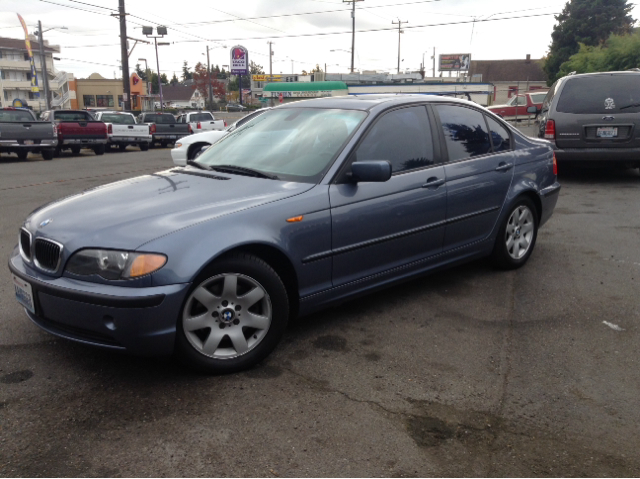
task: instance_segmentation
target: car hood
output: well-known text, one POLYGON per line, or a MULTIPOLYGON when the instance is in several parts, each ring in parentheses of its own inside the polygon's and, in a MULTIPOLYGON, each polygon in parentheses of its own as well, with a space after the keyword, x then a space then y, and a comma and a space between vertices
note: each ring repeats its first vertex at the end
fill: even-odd
POLYGON ((34 211, 27 220, 26 227, 38 236, 43 236, 61 242, 68 252, 84 247, 120 248, 133 250, 154 239, 178 230, 222 216, 299 194, 312 188, 313 184, 288 182, 199 170, 189 167, 168 170, 105 185, 53 202, 34 211))
POLYGON ((501 104, 497 105, 492 105, 488 107, 487 107, 490 111, 495 109, 508 108, 512 106, 510 105, 504 104, 501 104))

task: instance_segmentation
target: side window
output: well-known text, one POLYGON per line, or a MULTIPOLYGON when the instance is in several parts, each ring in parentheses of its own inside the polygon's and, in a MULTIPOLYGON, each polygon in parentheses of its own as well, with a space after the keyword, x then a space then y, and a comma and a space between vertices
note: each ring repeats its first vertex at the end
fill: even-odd
POLYGON ((385 114, 373 126, 362 143, 358 147, 354 161, 385 160, 390 161, 394 173, 426 167, 434 164, 433 142, 425 106, 417 106, 395 110, 385 114))
POLYGON ((510 136, 506 128, 505 128, 491 117, 486 116, 489 127, 491 134, 491 138, 494 152, 498 152, 511 150, 511 143, 510 136))
POLYGON ((436 109, 439 115, 444 134, 446 144, 448 152, 448 157, 449 161, 455 161, 467 158, 486 154, 491 152, 491 145, 483 114, 476 110, 460 106, 446 105, 436 105, 436 109))

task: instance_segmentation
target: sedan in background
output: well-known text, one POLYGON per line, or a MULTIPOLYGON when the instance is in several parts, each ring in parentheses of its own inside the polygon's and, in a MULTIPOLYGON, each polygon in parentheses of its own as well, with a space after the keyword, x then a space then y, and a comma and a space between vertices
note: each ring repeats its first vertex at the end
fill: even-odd
POLYGON ((243 105, 235 103, 228 103, 226 106, 226 111, 229 112, 241 112, 246 110, 246 107, 243 105))
POLYGON ((223 130, 207 131, 190 135, 182 138, 176 143, 174 148, 170 151, 174 164, 178 166, 185 166, 188 160, 192 160, 196 158, 212 144, 258 116, 270 108, 264 108, 251 113, 245 116, 223 130))
POLYGON ((289 320, 436 270, 487 256, 502 269, 522 268, 533 252, 538 230, 551 217, 559 194, 554 154, 549 142, 524 136, 487 111, 468 101, 417 95, 365 95, 294 102, 270 110, 220 139, 188 166, 115 182, 55 201, 32 212, 19 230, 19 242, 8 261, 16 297, 33 323, 55 335, 109 350, 151 355, 175 355, 189 366, 212 373, 227 373, 249 368, 270 355, 282 337, 289 320))

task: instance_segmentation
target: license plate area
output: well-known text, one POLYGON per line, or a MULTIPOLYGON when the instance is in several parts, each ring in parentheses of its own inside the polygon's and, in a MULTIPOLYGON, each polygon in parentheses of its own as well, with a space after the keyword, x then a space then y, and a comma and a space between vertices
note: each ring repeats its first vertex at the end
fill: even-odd
POLYGON ((598 127, 596 131, 596 137, 599 138, 616 138, 618 135, 618 128, 616 127, 598 127))
POLYGON ((24 140, 24 145, 34 145, 34 140, 24 140))
POLYGON ((31 284, 12 274, 12 278, 14 286, 17 301, 32 313, 35 314, 35 306, 33 296, 33 292, 31 284))

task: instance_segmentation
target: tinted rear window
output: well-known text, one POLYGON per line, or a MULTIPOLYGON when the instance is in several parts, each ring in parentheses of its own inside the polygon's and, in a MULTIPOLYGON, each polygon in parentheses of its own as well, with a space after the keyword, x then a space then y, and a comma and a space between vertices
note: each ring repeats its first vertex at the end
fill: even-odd
POLYGON ((150 115, 145 115, 144 121, 148 123, 167 124, 172 124, 176 123, 174 116, 170 114, 152 114, 150 115))
POLYGON ((562 91, 556 108, 558 112, 565 113, 584 114, 591 113, 596 114, 629 113, 640 112, 640 75, 630 74, 623 75, 601 75, 575 78, 567 81, 562 91), (639 105, 634 107, 628 105, 639 105))
POLYGON ((134 118, 130 115, 122 114, 113 114, 111 115, 102 115, 101 119, 105 122, 115 124, 126 124, 131 125, 135 124, 134 118))
POLYGON ((80 111, 54 111, 54 119, 62 121, 94 121, 94 119, 88 112, 80 111))
POLYGON ((212 115, 209 113, 201 113, 197 114, 193 114, 189 117, 191 122, 204 121, 212 121, 213 119, 212 115))
POLYGON ((31 122, 35 121, 30 112, 22 110, 0 110, 0 122, 31 122))

